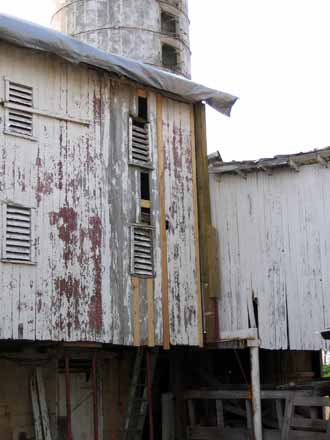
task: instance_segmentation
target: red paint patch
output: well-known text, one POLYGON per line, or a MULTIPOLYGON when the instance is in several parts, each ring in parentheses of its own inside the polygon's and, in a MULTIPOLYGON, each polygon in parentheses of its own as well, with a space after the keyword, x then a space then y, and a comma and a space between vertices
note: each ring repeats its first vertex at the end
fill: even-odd
POLYGON ((50 219, 50 223, 52 226, 56 225, 59 232, 59 238, 64 242, 64 246, 63 257, 66 269, 70 261, 71 263, 74 255, 74 248, 77 242, 77 214, 73 208, 63 207, 57 212, 53 212, 49 214, 50 219))
MULTIPOLYGON (((66 297, 69 305, 68 311, 66 316, 67 320, 67 327, 69 339, 71 336, 71 330, 73 326, 77 331, 80 327, 80 319, 79 315, 80 307, 80 298, 83 298, 84 294, 84 290, 81 286, 80 280, 75 278, 71 274, 66 278, 58 278, 54 281, 56 292, 56 297, 61 298, 66 297)), ((62 321, 62 317, 60 320, 62 321)))

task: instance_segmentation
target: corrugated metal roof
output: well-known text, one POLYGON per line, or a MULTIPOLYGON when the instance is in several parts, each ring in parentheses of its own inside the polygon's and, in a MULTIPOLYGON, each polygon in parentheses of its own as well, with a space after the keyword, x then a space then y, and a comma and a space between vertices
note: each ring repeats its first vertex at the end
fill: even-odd
POLYGON ((0 40, 23 47, 52 53, 75 64, 84 63, 100 68, 153 88, 177 95, 190 102, 198 102, 205 101, 216 110, 228 116, 230 115, 231 109, 238 98, 229 94, 208 88, 187 79, 134 60, 129 58, 105 52, 75 39, 64 34, 42 26, 4 14, 0 14, 0 40))
POLYGON ((328 162, 330 161, 330 146, 323 149, 317 149, 307 152, 303 152, 295 154, 281 155, 274 156, 273 158, 265 158, 254 161, 241 161, 223 162, 219 160, 213 155, 209 155, 209 173, 214 174, 237 174, 244 175, 252 172, 259 171, 270 173, 273 169, 277 169, 285 167, 289 167, 297 171, 299 171, 300 166, 318 163, 324 166, 328 166, 328 162))

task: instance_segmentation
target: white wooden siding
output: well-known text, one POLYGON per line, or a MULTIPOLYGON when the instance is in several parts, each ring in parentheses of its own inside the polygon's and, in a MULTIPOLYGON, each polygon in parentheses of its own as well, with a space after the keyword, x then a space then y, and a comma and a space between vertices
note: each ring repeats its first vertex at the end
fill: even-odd
MULTIPOLYGON (((90 69, 86 66, 75 66, 43 53, 0 44, 0 71, 10 80, 33 87, 34 107, 47 115, 34 114, 37 141, 4 134, 4 107, 0 105, 0 202, 18 204, 34 209, 32 252, 36 255, 34 265, 0 263, 0 339, 95 341, 127 345, 133 345, 133 293, 130 265, 130 224, 135 223, 139 205, 139 176, 137 168, 129 165, 128 117, 135 112, 137 90, 133 87, 111 79, 108 74, 90 69), (89 126, 76 120, 91 121, 89 126), (62 115, 63 119, 53 116, 62 115)), ((194 221, 192 190, 190 106, 168 101, 168 107, 164 108, 163 121, 167 160, 167 178, 166 183, 167 207, 172 226, 169 236, 168 252, 171 293, 171 340, 177 344, 198 344, 196 310, 194 221)), ((154 324, 156 345, 163 342, 161 263, 156 119, 156 95, 149 92, 150 136, 154 168, 151 172, 151 198, 154 233, 154 324)), ((147 292, 145 283, 141 281, 140 297, 141 343, 147 342, 147 292)), ((4 81, 0 80, 0 100, 4 98, 4 81)))
POLYGON ((166 211, 168 223, 167 237, 168 259, 168 271, 170 326, 171 344, 198 345, 197 292, 197 285, 199 281, 196 270, 196 260, 194 236, 195 232, 193 192, 192 146, 192 131, 189 106, 169 99, 164 101, 164 117, 165 121, 163 126, 165 154, 165 181, 166 211))
POLYGON ((276 169, 271 176, 261 171, 248 174, 245 179, 237 175, 224 174, 220 176, 211 175, 210 179, 213 222, 219 232, 219 267, 221 283, 221 291, 219 305, 219 318, 220 330, 227 331, 249 328, 247 302, 249 297, 257 298, 259 327, 262 348, 272 349, 317 350, 326 346, 319 333, 319 331, 330 326, 330 194, 330 170, 319 165, 308 165, 300 167, 300 173, 289 169, 276 169))

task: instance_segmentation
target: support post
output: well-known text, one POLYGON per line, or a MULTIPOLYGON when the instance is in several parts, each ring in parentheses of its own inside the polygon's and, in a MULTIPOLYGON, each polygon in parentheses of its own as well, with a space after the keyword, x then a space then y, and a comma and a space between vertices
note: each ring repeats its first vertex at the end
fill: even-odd
POLYGON ((148 407, 149 429, 149 440, 154 440, 154 433, 153 414, 153 410, 152 393, 151 362, 151 355, 150 350, 146 350, 146 368, 147 390, 148 407))
POLYGON ((97 367, 96 356, 94 353, 92 361, 92 376, 93 398, 93 412, 94 434, 94 440, 98 440, 99 438, 99 430, 98 409, 98 399, 97 378, 97 367))
POLYGON ((259 355, 259 347, 257 341, 254 341, 248 345, 250 345, 251 376, 252 400, 253 427, 254 429, 254 440, 262 440, 262 420, 261 403, 260 380, 259 355))
POLYGON ((72 429, 71 410, 71 395, 70 374, 70 361, 69 356, 65 355, 65 369, 66 391, 66 440, 72 440, 72 429))

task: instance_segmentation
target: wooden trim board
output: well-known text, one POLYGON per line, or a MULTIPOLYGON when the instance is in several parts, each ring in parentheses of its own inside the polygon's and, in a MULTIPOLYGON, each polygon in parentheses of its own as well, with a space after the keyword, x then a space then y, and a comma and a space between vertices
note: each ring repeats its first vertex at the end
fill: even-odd
POLYGON ((193 190, 194 212, 194 225, 196 265, 197 299, 196 297, 197 305, 198 334, 198 344, 201 348, 203 345, 203 324, 202 303, 200 261, 199 225, 198 218, 198 210, 197 187, 197 182, 196 159, 196 141, 195 136, 194 115, 192 110, 191 115, 191 133, 192 161, 193 190))
POLYGON ((170 349, 170 335, 169 312, 168 285, 168 276, 167 253, 166 221, 165 206, 165 181, 164 170, 165 164, 163 134, 163 114, 162 96, 157 95, 157 133, 158 155, 158 168, 159 190, 160 214, 160 230, 161 252, 162 283, 162 301, 163 323, 163 349, 170 349))

